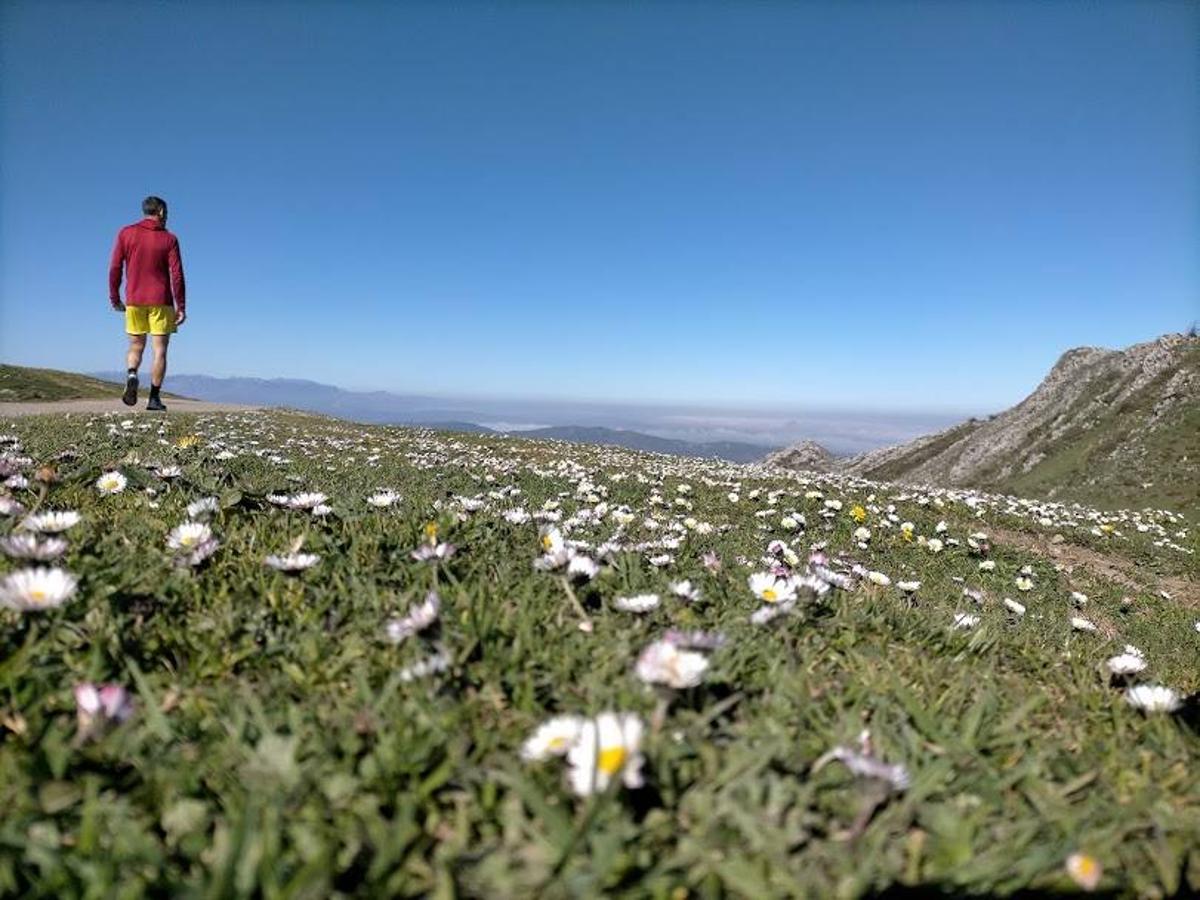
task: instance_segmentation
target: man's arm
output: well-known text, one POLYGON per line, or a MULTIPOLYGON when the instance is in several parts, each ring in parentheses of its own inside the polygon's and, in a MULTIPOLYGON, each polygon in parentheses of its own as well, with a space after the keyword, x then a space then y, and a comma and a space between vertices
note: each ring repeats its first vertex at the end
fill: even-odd
POLYGON ((109 272, 109 281, 110 303, 113 308, 119 310, 123 308, 120 297, 120 292, 125 256, 125 250, 122 238, 123 230, 118 233, 111 256, 109 272))
POLYGON ((186 317, 185 281, 178 238, 171 243, 168 255, 168 265, 170 276, 172 296, 175 308, 177 324, 181 324, 186 317))

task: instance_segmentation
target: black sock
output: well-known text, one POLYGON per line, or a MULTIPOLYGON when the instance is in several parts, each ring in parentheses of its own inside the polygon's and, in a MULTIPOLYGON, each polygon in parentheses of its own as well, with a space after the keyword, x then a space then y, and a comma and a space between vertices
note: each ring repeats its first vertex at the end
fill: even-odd
POLYGON ((159 399, 160 386, 152 384, 150 390, 150 399, 159 399))
POLYGON ((127 378, 137 378, 137 368, 129 368, 127 374, 127 378))

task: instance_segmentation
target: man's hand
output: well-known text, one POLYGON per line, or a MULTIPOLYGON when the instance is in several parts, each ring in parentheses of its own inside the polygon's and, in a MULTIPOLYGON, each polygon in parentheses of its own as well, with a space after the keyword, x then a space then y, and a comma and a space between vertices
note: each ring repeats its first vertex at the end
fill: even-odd
POLYGON ((120 312, 125 312, 125 304, 119 300, 114 301, 110 301, 111 307, 113 311, 120 312))
POLYGON ((186 311, 182 310, 177 310, 176 313, 175 325, 178 327, 182 325, 186 320, 187 316, 186 311))

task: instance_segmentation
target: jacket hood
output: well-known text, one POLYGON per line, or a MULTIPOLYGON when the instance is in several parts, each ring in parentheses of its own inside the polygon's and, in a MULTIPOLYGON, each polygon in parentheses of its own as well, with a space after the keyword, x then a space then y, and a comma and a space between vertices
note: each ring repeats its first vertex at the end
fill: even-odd
POLYGON ((136 227, 138 227, 150 230, 165 230, 165 227, 159 219, 155 217, 146 217, 136 223, 136 227))

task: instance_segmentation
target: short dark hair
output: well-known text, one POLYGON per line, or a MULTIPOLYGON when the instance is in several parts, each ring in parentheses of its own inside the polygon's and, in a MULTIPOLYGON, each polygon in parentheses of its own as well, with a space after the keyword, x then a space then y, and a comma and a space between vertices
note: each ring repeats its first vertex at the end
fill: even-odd
POLYGON ((145 216, 157 216, 166 212, 167 208, 166 201, 156 196, 151 195, 145 198, 142 204, 142 211, 145 216))

